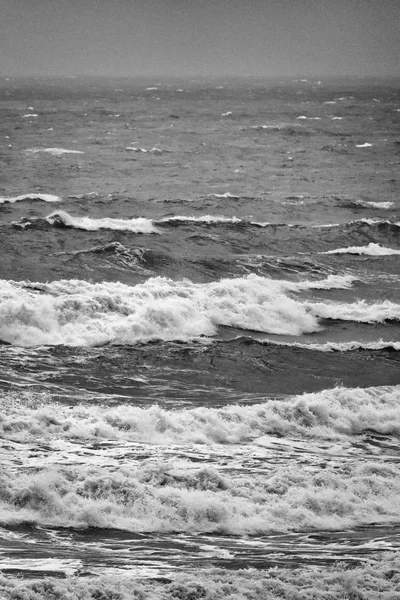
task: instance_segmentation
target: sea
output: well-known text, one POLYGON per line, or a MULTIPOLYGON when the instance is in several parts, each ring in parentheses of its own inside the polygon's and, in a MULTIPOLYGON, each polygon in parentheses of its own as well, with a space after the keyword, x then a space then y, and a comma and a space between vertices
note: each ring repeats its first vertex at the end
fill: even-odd
POLYGON ((0 83, 0 596, 1 600, 147 600, 160 599, 195 600, 307 599, 399 600, 400 596, 400 81, 392 79, 135 78, 1 78, 0 83))

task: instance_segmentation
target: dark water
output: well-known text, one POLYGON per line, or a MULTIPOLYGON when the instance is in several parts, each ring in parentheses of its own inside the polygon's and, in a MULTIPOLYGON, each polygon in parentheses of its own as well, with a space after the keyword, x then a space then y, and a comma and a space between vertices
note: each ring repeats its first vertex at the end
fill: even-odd
MULTIPOLYGON (((142 583, 149 578, 163 588, 142 588, 149 597, 172 597, 180 580, 181 597, 203 597, 236 572, 237 589, 255 593, 272 567, 298 569, 315 584, 331 577, 329 569, 346 568, 361 574, 373 564, 379 580, 373 592, 391 590, 386 574, 394 570, 399 550, 400 318, 400 208, 399 204, 400 122, 399 87, 395 81, 239 81, 1 80, 0 278, 1 443, 0 538, 0 588, 8 599, 20 577, 26 578, 25 596, 35 598, 31 580, 76 575, 69 597, 90 597, 92 586, 103 586, 101 576, 109 575, 107 594, 127 594, 124 577, 142 583), (195 593, 191 588, 203 577, 214 586, 195 593)), ((340 589, 352 589, 346 578, 340 589)))

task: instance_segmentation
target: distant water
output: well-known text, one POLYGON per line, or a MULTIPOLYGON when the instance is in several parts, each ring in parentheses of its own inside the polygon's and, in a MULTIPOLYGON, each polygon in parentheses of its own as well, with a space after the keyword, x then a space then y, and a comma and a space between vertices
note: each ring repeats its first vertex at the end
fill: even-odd
POLYGON ((396 81, 308 80, 174 81, 3 79, 0 84, 2 178, 0 184, 0 333, 1 387, 0 592, 4 598, 182 598, 329 598, 395 598, 400 591, 400 301, 400 92, 396 81))

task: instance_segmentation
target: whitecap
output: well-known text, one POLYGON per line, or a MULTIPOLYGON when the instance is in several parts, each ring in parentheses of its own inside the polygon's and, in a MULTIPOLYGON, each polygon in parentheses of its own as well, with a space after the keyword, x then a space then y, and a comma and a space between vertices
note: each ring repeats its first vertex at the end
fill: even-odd
POLYGON ((49 194, 35 193, 29 193, 31 194, 26 194, 15 197, 0 197, 0 204, 7 203, 13 203, 21 201, 30 200, 37 200, 47 202, 59 202, 63 200, 59 197, 54 195, 49 194))
POLYGON ((307 307, 311 314, 318 318, 339 320, 344 321, 351 321, 361 323, 382 323, 389 320, 400 320, 400 305, 387 300, 380 303, 370 304, 364 300, 360 300, 352 303, 329 302, 307 302, 303 305, 307 307))
POLYGON ((242 219, 235 217, 216 216, 212 215, 206 215, 197 217, 193 216, 182 216, 178 215, 171 217, 165 217, 155 222, 159 224, 171 222, 193 222, 214 224, 221 223, 235 223, 235 224, 244 222, 242 219))
POLYGON ((400 227, 400 222, 393 222, 388 220, 384 220, 368 218, 362 218, 362 219, 341 223, 320 224, 311 226, 313 228, 334 228, 344 226, 355 225, 359 223, 369 225, 371 226, 376 225, 389 225, 397 227, 400 227))
POLYGON ((366 142, 362 144, 356 144, 357 149, 358 148, 361 148, 372 147, 372 144, 367 142, 366 142))
POLYGON ((229 199, 227 198, 236 199, 240 199, 240 196, 235 195, 230 193, 231 192, 224 192, 226 193, 218 194, 214 193, 209 195, 208 197, 213 198, 219 198, 223 199, 224 198, 229 199))
POLYGON ((385 224, 400 227, 400 222, 394 222, 387 220, 372 219, 368 218, 363 218, 358 221, 354 221, 349 223, 358 223, 356 222, 364 223, 370 225, 376 225, 385 224))
POLYGON ((268 222, 263 222, 251 221, 250 224, 255 226, 264 228, 269 226, 273 225, 272 223, 268 222))
POLYGON ((393 208, 394 206, 394 202, 388 201, 377 202, 364 200, 362 199, 356 199, 358 200, 350 201, 350 202, 355 205, 360 206, 367 208, 374 208, 387 210, 393 208))
POLYGON ((85 152, 77 150, 72 150, 60 148, 37 148, 27 149, 27 152, 33 153, 34 154, 44 152, 44 153, 48 153, 55 156, 59 156, 65 154, 82 154, 85 152))
POLYGON ((151 219, 143 218, 122 219, 106 218, 95 219, 90 217, 75 217, 64 211, 59 211, 50 214, 45 218, 48 223, 52 224, 57 223, 61 223, 68 227, 90 231, 96 231, 102 229, 106 229, 124 231, 130 231, 134 233, 141 233, 145 234, 156 233, 160 232, 155 228, 151 219))
POLYGON ((351 342, 334 342, 314 343, 286 342, 263 338, 259 343, 263 345, 271 345, 293 347, 322 352, 348 352, 358 350, 378 350, 391 349, 396 351, 400 351, 400 342, 392 341, 385 341, 381 339, 377 341, 369 342, 349 341, 351 342))
POLYGON ((364 255, 377 256, 398 255, 400 254, 400 250, 393 249, 391 248, 383 247, 376 243, 371 242, 366 246, 356 246, 336 249, 325 252, 319 254, 353 254, 364 255))

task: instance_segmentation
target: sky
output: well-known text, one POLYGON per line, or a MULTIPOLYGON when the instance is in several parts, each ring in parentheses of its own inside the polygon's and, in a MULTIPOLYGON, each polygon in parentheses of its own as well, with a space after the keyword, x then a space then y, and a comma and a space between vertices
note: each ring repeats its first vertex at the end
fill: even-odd
POLYGON ((400 0, 0 0, 0 76, 43 76, 107 75, 124 76, 296 76, 349 75, 354 76, 383 75, 400 76, 400 0))

